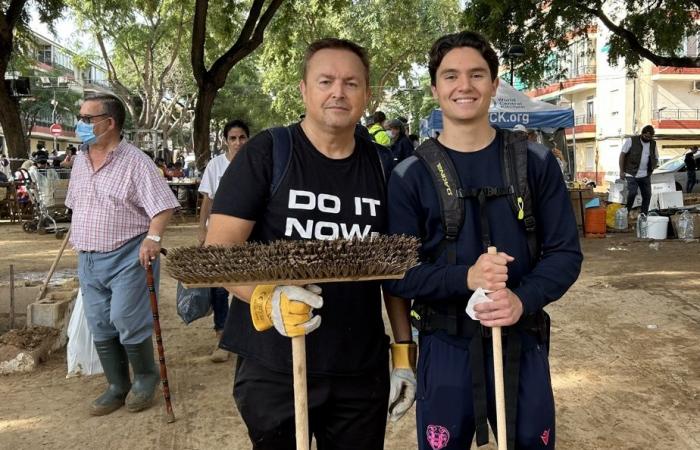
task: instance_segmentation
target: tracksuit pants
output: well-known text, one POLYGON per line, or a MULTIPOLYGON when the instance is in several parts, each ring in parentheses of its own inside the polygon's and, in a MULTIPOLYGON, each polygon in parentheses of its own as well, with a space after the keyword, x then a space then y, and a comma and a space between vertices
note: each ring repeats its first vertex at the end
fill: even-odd
MULTIPOLYGON (((417 380, 416 415, 419 450, 469 449, 475 434, 475 427, 471 370, 469 348, 470 338, 447 336, 442 330, 431 334, 421 333, 420 338, 417 380)), ((547 348, 538 343, 534 336, 523 336, 520 369, 515 449, 555 449, 555 411, 549 371, 547 348)), ((486 363, 487 407, 488 420, 495 431, 496 419, 491 341, 486 339, 484 358, 486 363)))

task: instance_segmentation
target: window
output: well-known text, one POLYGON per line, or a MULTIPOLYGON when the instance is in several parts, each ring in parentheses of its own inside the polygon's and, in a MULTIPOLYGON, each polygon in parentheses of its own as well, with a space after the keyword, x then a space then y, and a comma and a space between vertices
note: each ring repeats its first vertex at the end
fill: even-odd
POLYGON ((48 65, 52 65, 52 46, 50 45, 44 45, 39 47, 38 54, 38 60, 43 63, 48 65))
POLYGON ((590 172, 595 171, 595 146, 591 144, 586 146, 584 151, 585 153, 585 171, 590 172))

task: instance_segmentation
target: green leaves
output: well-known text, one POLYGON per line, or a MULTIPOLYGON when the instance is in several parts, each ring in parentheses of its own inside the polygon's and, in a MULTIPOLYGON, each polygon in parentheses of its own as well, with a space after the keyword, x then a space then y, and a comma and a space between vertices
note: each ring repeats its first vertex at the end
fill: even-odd
POLYGON ((644 57, 656 64, 683 67, 697 67, 700 63, 697 57, 687 58, 682 52, 682 43, 686 36, 697 35, 700 29, 694 18, 700 10, 700 2, 679 0, 624 0, 617 2, 607 2, 600 0, 553 0, 549 1, 533 0, 470 0, 463 13, 462 22, 465 28, 481 32, 487 36, 501 53, 506 52, 510 45, 517 43, 526 47, 526 56, 516 62, 516 75, 530 87, 539 84, 546 73, 553 74, 556 59, 546 58, 555 49, 564 49, 570 45, 573 37, 584 34, 589 26, 605 26, 611 31, 608 56, 610 63, 616 63, 621 57, 627 66, 635 68, 644 57))

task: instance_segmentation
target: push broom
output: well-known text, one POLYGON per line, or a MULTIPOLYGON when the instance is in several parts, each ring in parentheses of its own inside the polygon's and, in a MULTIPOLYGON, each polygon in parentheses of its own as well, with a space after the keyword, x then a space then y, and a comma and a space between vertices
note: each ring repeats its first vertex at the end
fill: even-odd
MULTIPOLYGON (((182 282, 185 287, 216 287, 259 284, 290 285, 302 285, 333 282, 349 282, 403 278, 405 271, 417 264, 419 242, 417 238, 405 236, 378 236, 372 239, 360 240, 318 240, 276 241, 269 244, 251 243, 246 242, 229 247, 183 247, 170 250, 168 258, 168 272, 174 278, 182 282)), ((292 337, 292 358, 295 408, 296 450, 308 450, 309 446, 305 336, 292 337)))

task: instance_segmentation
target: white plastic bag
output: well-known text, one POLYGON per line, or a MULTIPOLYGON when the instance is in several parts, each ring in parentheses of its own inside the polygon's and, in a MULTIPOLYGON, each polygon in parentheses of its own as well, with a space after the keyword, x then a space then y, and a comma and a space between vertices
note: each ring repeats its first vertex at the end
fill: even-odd
POLYGON ((104 373, 96 351, 91 332, 88 327, 84 311, 81 291, 79 289, 67 330, 68 339, 67 350, 67 363, 68 369, 67 378, 83 375, 90 375, 104 373))

